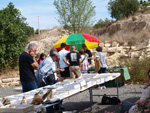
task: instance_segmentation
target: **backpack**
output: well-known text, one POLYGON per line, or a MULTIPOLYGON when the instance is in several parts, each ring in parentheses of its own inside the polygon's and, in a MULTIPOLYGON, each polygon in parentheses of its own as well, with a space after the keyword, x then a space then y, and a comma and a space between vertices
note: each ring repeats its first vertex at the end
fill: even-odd
POLYGON ((119 98, 115 97, 108 97, 105 93, 102 98, 101 104, 106 105, 116 105, 120 103, 121 102, 119 98))

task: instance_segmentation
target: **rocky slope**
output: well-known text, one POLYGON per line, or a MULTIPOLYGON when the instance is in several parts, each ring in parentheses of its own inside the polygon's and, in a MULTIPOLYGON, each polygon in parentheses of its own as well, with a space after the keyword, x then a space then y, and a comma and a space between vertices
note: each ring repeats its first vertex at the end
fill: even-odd
MULTIPOLYGON (((123 19, 118 21, 107 27, 105 32, 101 35, 102 34, 96 34, 95 36, 100 39, 101 43, 100 45, 103 47, 103 51, 106 53, 107 59, 107 64, 112 66, 121 65, 124 63, 119 61, 121 60, 119 59, 124 59, 129 58, 134 59, 132 58, 137 58, 141 59, 145 53, 146 52, 149 56, 150 50, 150 37, 149 33, 150 29, 150 14, 140 14, 138 15, 129 17, 128 19, 123 19)), ((66 31, 62 29, 56 27, 53 29, 45 31, 33 38, 32 38, 31 42, 35 42, 38 46, 38 49, 37 54, 44 53, 48 55, 48 54, 50 50, 57 41, 64 36, 68 35, 66 31)), ((95 53, 95 49, 93 49, 93 54, 95 53)))

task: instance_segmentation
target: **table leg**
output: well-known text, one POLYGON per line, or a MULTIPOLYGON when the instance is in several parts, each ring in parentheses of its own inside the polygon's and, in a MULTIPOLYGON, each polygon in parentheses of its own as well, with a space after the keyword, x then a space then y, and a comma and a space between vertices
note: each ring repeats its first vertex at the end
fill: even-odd
POLYGON ((117 79, 117 96, 119 99, 119 95, 118 84, 118 77, 117 79))
POLYGON ((93 98, 92 90, 92 86, 91 88, 89 88, 90 100, 90 111, 92 111, 93 98))

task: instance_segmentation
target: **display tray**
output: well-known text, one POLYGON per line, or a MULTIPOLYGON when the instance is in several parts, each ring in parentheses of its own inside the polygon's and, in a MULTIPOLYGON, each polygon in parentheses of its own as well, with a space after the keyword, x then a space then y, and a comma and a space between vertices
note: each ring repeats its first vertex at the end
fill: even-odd
POLYGON ((26 104, 28 105, 12 105, 11 108, 9 104, 9 106, 5 106, 0 108, 0 113, 25 113, 31 111, 35 110, 34 109, 34 106, 30 104, 26 104))

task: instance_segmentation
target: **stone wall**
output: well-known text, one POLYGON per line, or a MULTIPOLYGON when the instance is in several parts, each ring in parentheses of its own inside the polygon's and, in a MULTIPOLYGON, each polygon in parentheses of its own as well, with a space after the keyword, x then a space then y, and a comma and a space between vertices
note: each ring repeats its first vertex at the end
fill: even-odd
POLYGON ((18 76, 17 78, 13 78, 1 79, 0 82, 0 86, 1 88, 14 86, 19 85, 20 85, 20 80, 18 76))
MULTIPOLYGON (((141 59, 142 59, 145 54, 149 57, 150 55, 150 39, 149 39, 147 40, 146 40, 140 44, 138 45, 133 46, 129 46, 128 43, 123 43, 125 44, 121 45, 117 42, 110 42, 106 41, 100 44, 103 48, 103 51, 106 55, 106 59, 107 65, 112 67, 115 66, 122 65, 125 63, 120 60, 123 59, 127 59, 127 58, 131 59, 135 59, 135 58, 140 60, 141 59)), ((93 49, 92 52, 95 53, 96 53, 95 49, 93 49)))

